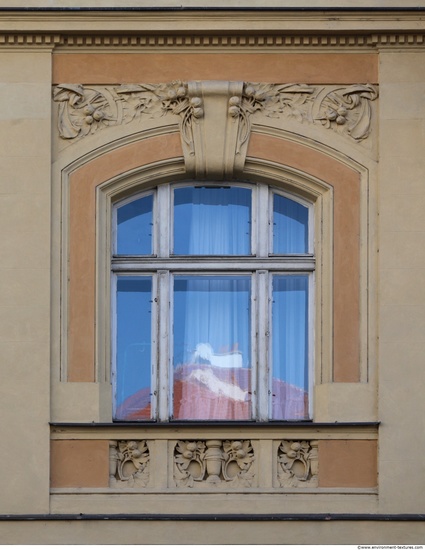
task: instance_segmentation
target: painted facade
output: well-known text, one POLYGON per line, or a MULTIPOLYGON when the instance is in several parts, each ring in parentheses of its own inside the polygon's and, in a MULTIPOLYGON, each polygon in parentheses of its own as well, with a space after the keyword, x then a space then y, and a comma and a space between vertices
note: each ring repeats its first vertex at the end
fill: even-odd
MULTIPOLYGON (((2 263, 0 270, 0 348, 2 421, 0 539, 6 543, 76 543, 367 544, 420 544, 424 534, 423 351, 425 228, 423 223, 425 6, 420 2, 394 3, 364 2, 364 6, 313 4, 228 5, 212 10, 189 2, 180 9, 164 3, 161 10, 126 1, 119 11, 103 0, 82 11, 77 1, 49 3, 12 1, 0 11, 1 139, 0 211, 2 263), (267 204, 268 189, 311 206, 312 254, 274 259, 263 230, 271 221, 259 207, 253 220, 258 231, 257 252, 236 269, 255 272, 257 289, 252 302, 256 364, 252 420, 246 414, 249 384, 235 365, 237 350, 235 343, 200 366, 184 365, 189 373, 179 388, 181 420, 170 420, 172 335, 170 327, 170 275, 198 269, 190 258, 180 259, 170 254, 170 232, 157 230, 155 255, 145 264, 113 254, 114 208, 119 201, 147 191, 160 195, 153 225, 173 218, 167 188, 186 184, 243 185, 255 190, 257 204, 267 204), (114 308, 112 274, 153 273, 156 285, 153 369, 155 381, 148 410, 114 423, 114 308), (291 393, 295 402, 287 419, 268 421, 266 367, 269 356, 268 275, 288 271, 309 273, 314 281, 309 329, 308 386, 291 393), (240 410, 243 421, 208 418, 206 402, 215 410, 240 410), (199 391, 199 402, 193 403, 191 391, 199 391)), ((237 267, 224 256, 202 261, 202 273, 229 273, 237 267)), ((290 392, 282 382, 282 395, 290 392)))

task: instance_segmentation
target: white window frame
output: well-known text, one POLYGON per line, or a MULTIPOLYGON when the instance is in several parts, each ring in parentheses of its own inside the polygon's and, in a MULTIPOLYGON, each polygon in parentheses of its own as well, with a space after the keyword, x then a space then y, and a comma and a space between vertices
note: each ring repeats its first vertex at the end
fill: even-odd
MULTIPOLYGON (((314 292, 315 276, 314 235, 314 203, 266 183, 184 181, 165 183, 129 196, 114 203, 112 207, 112 248, 116 251, 116 212, 119 207, 139 198, 153 193, 153 255, 136 256, 122 256, 112 255, 111 268, 111 299, 112 311, 111 350, 113 397, 113 409, 115 417, 116 345, 116 280, 119 275, 152 275, 152 401, 153 421, 166 422, 172 420, 173 329, 173 279, 174 275, 228 275, 234 273, 251 276, 251 319, 252 377, 252 421, 266 422, 270 420, 271 412, 271 309, 272 275, 307 274, 309 282, 308 333, 309 420, 313 418, 314 354, 314 292), (251 256, 189 256, 173 255, 173 188, 184 187, 224 187, 232 186, 252 189, 251 222, 251 256), (308 208, 308 253, 291 255, 273 254, 273 194, 283 196, 308 208)), ((230 419, 229 423, 239 422, 230 419)))

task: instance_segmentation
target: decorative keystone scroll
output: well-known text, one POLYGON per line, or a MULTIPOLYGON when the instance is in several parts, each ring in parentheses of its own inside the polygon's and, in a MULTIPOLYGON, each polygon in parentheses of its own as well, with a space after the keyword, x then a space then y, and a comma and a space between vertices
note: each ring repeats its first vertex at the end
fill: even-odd
POLYGON ((284 440, 279 447, 278 454, 278 473, 277 475, 280 487, 292 488, 293 487, 318 487, 318 441, 314 440, 310 441, 288 441, 284 440))
POLYGON ((201 486, 224 486, 236 488, 242 488, 251 487, 255 476, 253 471, 254 453, 250 441, 244 441, 236 440, 232 441, 212 440, 204 441, 178 441, 174 451, 174 481, 179 488, 201 486))
POLYGON ((133 487, 138 488, 147 486, 149 479, 149 452, 146 441, 135 441, 110 441, 109 445, 110 483, 110 487, 117 488, 133 487))

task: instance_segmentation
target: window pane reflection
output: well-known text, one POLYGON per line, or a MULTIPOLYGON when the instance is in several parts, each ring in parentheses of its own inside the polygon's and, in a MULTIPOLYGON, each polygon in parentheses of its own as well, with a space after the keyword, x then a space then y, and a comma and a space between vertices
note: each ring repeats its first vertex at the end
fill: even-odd
POLYGON ((174 189, 174 254, 181 255, 249 255, 251 251, 251 190, 238 187, 183 187, 174 189))
POLYGON ((178 276, 174 282, 174 350, 173 373, 174 419, 238 420, 251 418, 250 395, 251 380, 250 295, 251 279, 247 276, 178 276))
POLYGON ((117 209, 117 254, 122 255, 152 255, 152 242, 153 194, 137 199, 118 208, 117 209))
POLYGON ((151 324, 151 306, 152 282, 151 277, 132 277, 124 276, 117 279, 117 333, 116 356, 116 409, 115 418, 119 420, 139 420, 151 418, 151 341, 152 337, 151 324))
POLYGON ((308 276, 304 275, 289 276, 279 275, 273 277, 272 331, 272 363, 273 367, 272 390, 272 418, 284 420, 308 419, 308 276))
POLYGON ((308 252, 308 208, 294 201, 274 193, 273 198, 273 253, 278 254, 299 254, 308 252))

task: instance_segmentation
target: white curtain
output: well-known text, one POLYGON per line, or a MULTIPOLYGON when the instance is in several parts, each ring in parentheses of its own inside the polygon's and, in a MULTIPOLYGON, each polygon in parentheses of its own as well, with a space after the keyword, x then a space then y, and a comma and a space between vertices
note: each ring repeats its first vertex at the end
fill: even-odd
POLYGON ((174 253, 180 255, 250 255, 251 247, 251 190, 245 188, 231 187, 184 187, 174 189, 174 253))
POLYGON ((308 208, 298 203, 283 196, 274 194, 273 199, 273 253, 278 254, 300 254, 308 252, 308 208))
POLYGON ((272 334, 272 415, 273 419, 282 419, 286 420, 308 418, 308 412, 308 275, 275 275, 273 279, 272 334))
POLYGON ((250 418, 249 401, 251 355, 250 328, 250 276, 180 276, 175 278, 174 295, 174 418, 211 419, 246 419, 250 418))

